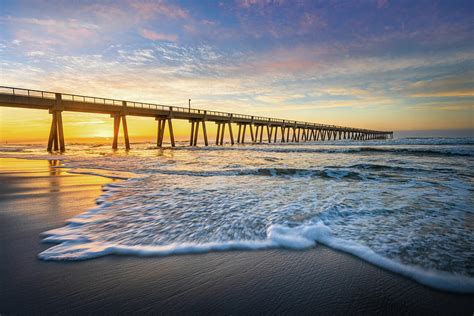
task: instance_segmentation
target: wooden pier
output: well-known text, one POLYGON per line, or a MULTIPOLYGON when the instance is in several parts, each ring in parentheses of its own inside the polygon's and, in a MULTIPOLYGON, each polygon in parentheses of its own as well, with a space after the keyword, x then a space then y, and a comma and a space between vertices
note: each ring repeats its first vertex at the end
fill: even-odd
POLYGON ((114 135, 112 145, 113 150, 118 148, 118 138, 121 124, 123 130, 126 149, 130 149, 130 144, 126 116, 137 116, 154 118, 157 122, 157 146, 162 148, 165 131, 168 129, 171 146, 175 147, 175 141, 173 129, 173 119, 187 120, 191 123, 190 130, 189 146, 197 146, 200 130, 206 147, 209 142, 205 123, 212 122, 217 123, 216 145, 223 145, 227 134, 231 145, 249 143, 262 143, 323 141, 348 139, 357 140, 365 140, 393 138, 393 131, 381 131, 305 122, 239 114, 137 102, 69 94, 0 86, 0 106, 46 110, 52 115, 52 120, 48 143, 47 150, 64 152, 66 148, 64 137, 62 115, 63 111, 107 114, 114 119, 114 135), (251 139, 246 141, 245 137, 248 129, 251 139), (237 126, 237 133, 236 138, 233 131, 237 126))

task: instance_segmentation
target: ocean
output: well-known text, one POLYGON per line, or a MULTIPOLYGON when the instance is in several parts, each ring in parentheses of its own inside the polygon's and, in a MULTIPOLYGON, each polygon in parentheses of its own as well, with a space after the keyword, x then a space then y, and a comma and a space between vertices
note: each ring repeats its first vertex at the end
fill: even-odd
POLYGON ((109 144, 68 144, 64 155, 50 155, 40 145, 1 145, 0 157, 61 160, 60 168, 67 168, 68 172, 92 174, 124 180, 103 186, 104 192, 97 200, 97 206, 71 219, 62 227, 43 233, 41 241, 52 244, 50 248, 38 254, 40 260, 84 260, 112 254, 143 256, 156 256, 213 251, 246 250, 271 248, 308 249, 322 245, 351 254, 361 259, 434 288, 453 292, 474 293, 474 138, 401 138, 388 140, 315 142, 286 144, 271 144, 198 147, 157 148, 151 143, 132 144, 132 151, 112 151, 109 144))

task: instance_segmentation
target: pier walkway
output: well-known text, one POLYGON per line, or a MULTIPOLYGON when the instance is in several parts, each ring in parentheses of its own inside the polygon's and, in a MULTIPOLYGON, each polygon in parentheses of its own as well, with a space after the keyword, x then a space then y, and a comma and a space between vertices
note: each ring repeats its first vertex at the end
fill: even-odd
POLYGON ((137 116, 154 118, 157 122, 157 146, 162 147, 165 132, 168 128, 171 146, 175 147, 175 139, 173 129, 173 119, 189 120, 190 124, 190 133, 189 146, 196 146, 201 129, 205 146, 209 145, 206 127, 206 122, 214 122, 217 126, 216 145, 223 145, 226 132, 231 145, 246 143, 245 137, 249 129, 251 143, 263 143, 320 141, 342 139, 364 140, 393 138, 393 131, 380 131, 365 129, 265 117, 181 107, 113 99, 104 98, 0 86, 0 106, 32 109, 47 110, 52 115, 52 119, 47 148, 48 151, 65 151, 65 146, 62 116, 62 111, 108 114, 114 119, 114 133, 112 148, 117 149, 120 126, 122 124, 126 149, 130 149, 127 122, 127 116, 137 116), (233 134, 237 127, 237 136, 233 134))

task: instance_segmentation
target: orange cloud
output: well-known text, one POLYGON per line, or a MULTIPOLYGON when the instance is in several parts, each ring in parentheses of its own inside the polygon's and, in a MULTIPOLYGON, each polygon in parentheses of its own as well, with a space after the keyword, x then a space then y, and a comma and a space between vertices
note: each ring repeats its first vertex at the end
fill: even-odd
POLYGON ((469 90, 464 90, 444 91, 439 91, 415 93, 410 95, 412 97, 473 97, 474 95, 474 90, 468 89, 469 90))
POLYGON ((145 29, 141 29, 140 31, 140 35, 145 38, 154 41, 165 41, 176 42, 177 40, 177 36, 172 34, 169 34, 157 33, 151 30, 145 29))

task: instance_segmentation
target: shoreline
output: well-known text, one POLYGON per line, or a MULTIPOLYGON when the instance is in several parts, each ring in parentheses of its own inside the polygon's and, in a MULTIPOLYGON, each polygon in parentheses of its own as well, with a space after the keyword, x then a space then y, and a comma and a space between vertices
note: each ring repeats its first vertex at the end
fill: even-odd
POLYGON ((12 165, 6 164, 7 158, 0 158, 1 198, 0 239, 6 254, 1 266, 1 278, 0 313, 38 313, 121 312, 128 311, 181 313, 185 312, 242 313, 282 313, 286 312, 355 313, 364 311, 407 313, 446 313, 471 314, 474 309, 473 296, 447 293, 434 290, 372 265, 350 255, 319 245, 312 249, 299 251, 280 249, 216 252, 163 257, 136 257, 115 255, 78 262, 47 262, 37 259, 38 253, 52 245, 40 243, 40 233, 63 226, 66 220, 95 206, 95 199, 101 195, 101 186, 114 180, 93 175, 71 174, 61 168, 48 167, 48 161, 16 159, 12 165))

